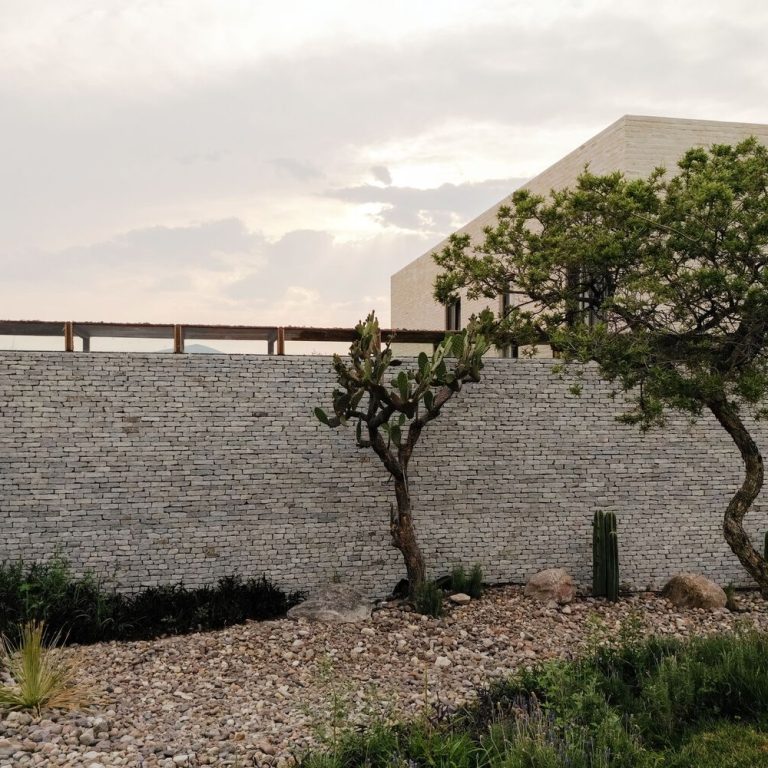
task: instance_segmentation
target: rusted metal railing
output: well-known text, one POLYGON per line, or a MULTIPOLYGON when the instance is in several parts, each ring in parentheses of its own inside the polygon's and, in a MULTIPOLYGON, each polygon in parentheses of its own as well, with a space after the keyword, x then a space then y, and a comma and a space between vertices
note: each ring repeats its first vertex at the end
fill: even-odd
MULTIPOLYGON (((63 339, 63 347, 66 352, 75 352, 75 338, 81 339, 83 352, 91 352, 91 340, 95 338, 122 338, 171 340, 174 354, 184 353, 186 338, 201 341, 266 341, 268 354, 286 355, 286 342, 352 342, 357 336, 354 328, 278 326, 210 325, 57 321, 26 321, 0 320, 0 336, 22 336, 59 337, 63 339)), ((416 343, 436 345, 445 338, 445 332, 438 330, 384 329, 380 332, 384 339, 392 337, 399 343, 416 343)))

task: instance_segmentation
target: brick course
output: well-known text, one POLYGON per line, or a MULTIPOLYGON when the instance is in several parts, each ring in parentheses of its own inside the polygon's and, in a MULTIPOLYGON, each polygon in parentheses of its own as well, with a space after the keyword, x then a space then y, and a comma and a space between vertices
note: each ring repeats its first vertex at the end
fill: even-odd
MULTIPOLYGON (((127 588, 181 580, 190 585, 210 582, 223 574, 266 575, 285 588, 310 588, 337 576, 379 595, 389 590, 404 573, 399 553, 388 544, 387 523, 393 492, 386 473, 372 453, 355 448, 352 430, 327 430, 311 417, 312 406, 329 403, 334 383, 329 358, 317 356, 162 355, 123 353, 0 352, 0 558, 43 559, 59 546, 78 569, 95 569, 127 588)), ((668 432, 643 433, 614 420, 621 401, 609 398, 610 388, 590 373, 581 398, 551 372, 552 360, 491 360, 485 366, 483 383, 467 388, 424 433, 413 457, 411 481, 420 539, 433 575, 479 561, 490 580, 521 582, 540 567, 563 566, 585 587, 591 580, 591 515, 598 507, 618 514, 622 580, 636 588, 660 585, 679 569, 696 569, 721 582, 748 583, 723 539, 720 525, 727 500, 741 480, 742 467, 735 447, 710 416, 693 423, 673 415, 668 432)), ((768 511, 762 502, 747 517, 756 543, 768 528, 768 511)), ((761 426, 756 434, 764 446, 768 432, 761 426)))

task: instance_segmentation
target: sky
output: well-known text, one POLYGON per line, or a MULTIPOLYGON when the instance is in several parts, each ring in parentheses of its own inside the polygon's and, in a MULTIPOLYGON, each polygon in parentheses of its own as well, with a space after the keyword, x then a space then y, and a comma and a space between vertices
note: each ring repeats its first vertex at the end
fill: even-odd
POLYGON ((349 326, 373 308, 389 323, 389 276, 625 113, 768 123, 768 5, 760 0, 633 0, 497 0, 265 2, 249 0, 0 0, 0 316, 4 319, 349 326))

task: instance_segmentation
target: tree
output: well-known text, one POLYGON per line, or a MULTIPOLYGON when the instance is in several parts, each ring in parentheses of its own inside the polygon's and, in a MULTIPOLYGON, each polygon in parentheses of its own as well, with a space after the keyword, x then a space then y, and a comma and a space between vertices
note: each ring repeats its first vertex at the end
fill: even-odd
POLYGON ((743 519, 763 486, 763 459, 743 417, 745 410, 758 417, 765 415, 768 383, 768 150, 751 137, 735 146, 719 145, 688 150, 678 164, 678 174, 671 178, 660 168, 647 178, 631 180, 618 173, 598 177, 585 170, 572 190, 554 191, 548 199, 520 190, 499 213, 496 225, 485 230, 485 241, 473 248, 466 237, 454 237, 436 260, 446 271, 436 282, 436 296, 445 302, 465 287, 471 296, 495 297, 510 287, 515 300, 505 318, 484 313, 483 321, 498 343, 526 343, 546 337, 566 362, 595 361, 606 380, 619 383, 633 404, 622 420, 647 428, 662 424, 669 408, 696 415, 708 408, 736 445, 744 463, 744 480, 724 511, 724 537, 744 567, 768 598, 768 564, 744 531, 743 519))
POLYGON ((438 345, 431 357, 421 352, 414 370, 401 369, 390 381, 385 380, 401 362, 392 358, 391 337, 382 346, 378 321, 373 312, 355 327, 358 337, 351 345, 348 362, 334 354, 333 365, 339 387, 333 391, 333 417, 329 417, 321 408, 315 408, 315 416, 332 429, 355 420, 357 445, 374 451, 394 480, 396 504, 390 507, 390 532, 392 544, 403 554, 409 583, 409 595, 413 596, 426 577, 425 561, 417 540, 414 526, 408 471, 411 456, 425 426, 438 417, 446 403, 468 383, 479 381, 483 355, 489 346, 474 324, 465 331, 448 336, 438 345))

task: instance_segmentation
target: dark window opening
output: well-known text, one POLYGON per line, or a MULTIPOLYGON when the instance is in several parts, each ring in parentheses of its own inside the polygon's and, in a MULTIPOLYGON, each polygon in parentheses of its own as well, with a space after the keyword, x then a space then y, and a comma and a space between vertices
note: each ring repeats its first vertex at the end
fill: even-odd
POLYGON ((461 300, 457 299, 457 300, 446 306, 446 330, 451 331, 456 331, 461 330, 461 300))

